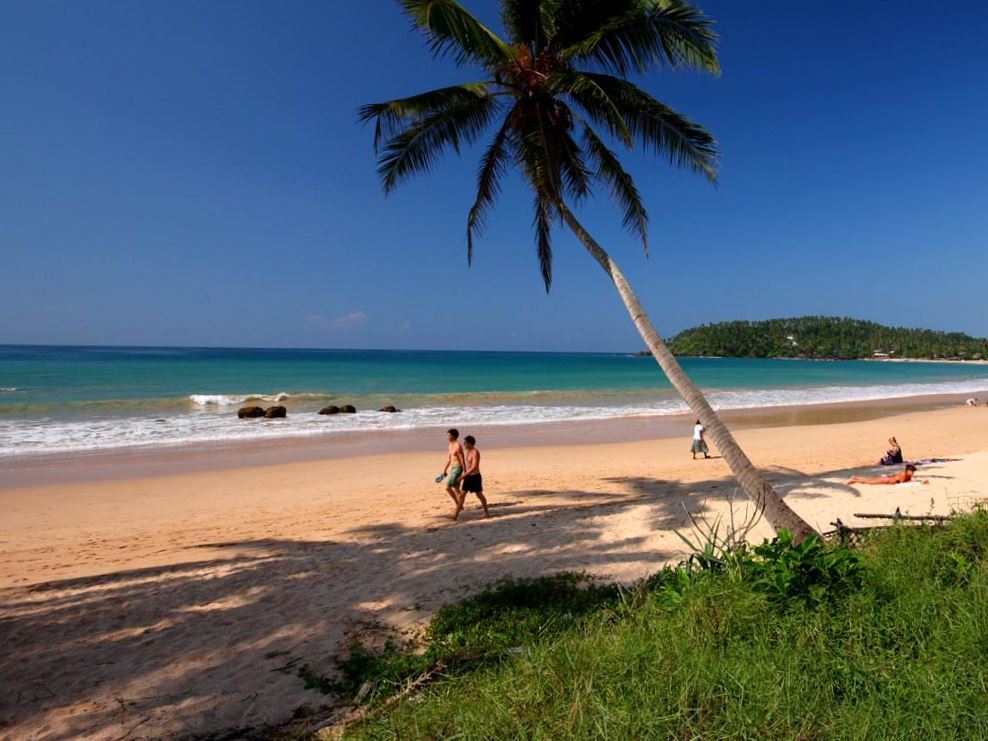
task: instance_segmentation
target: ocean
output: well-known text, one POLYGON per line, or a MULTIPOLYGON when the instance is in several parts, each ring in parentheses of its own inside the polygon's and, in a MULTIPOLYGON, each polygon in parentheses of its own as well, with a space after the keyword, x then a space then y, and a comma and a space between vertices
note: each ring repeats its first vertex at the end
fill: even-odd
MULTIPOLYGON (((0 457, 303 436, 328 436, 365 431, 543 423, 682 413, 687 410, 652 359, 628 354, 171 348, 126 347, 0 346, 0 457), (288 407, 287 420, 239 420, 235 413, 241 404, 277 405, 288 407), (319 416, 316 411, 328 404, 353 404, 359 411, 354 415, 319 416), (403 412, 391 415, 374 411, 385 405, 398 406, 403 412)), ((683 366, 717 409, 738 409, 959 393, 988 395, 988 365, 698 358, 682 359, 683 366)))

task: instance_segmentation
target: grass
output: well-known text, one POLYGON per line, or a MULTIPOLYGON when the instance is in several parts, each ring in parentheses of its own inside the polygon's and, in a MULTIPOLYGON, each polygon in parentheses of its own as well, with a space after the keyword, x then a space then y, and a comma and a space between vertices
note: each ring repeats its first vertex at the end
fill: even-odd
POLYGON ((425 672, 440 667, 443 674, 455 674, 501 664, 505 657, 526 652, 531 645, 567 632, 586 620, 599 620, 603 613, 620 605, 622 592, 616 585, 598 584, 586 574, 565 572, 533 580, 502 579, 475 596, 439 609, 432 619, 426 632, 424 652, 389 640, 379 652, 371 652, 358 642, 348 645, 345 659, 338 660, 339 678, 332 680, 316 675, 307 664, 296 672, 308 688, 349 697, 357 697, 365 686, 374 688, 364 699, 386 698, 425 672))
POLYGON ((352 692, 369 679, 378 689, 378 701, 427 667, 442 665, 446 676, 348 730, 350 738, 499 738, 914 739, 988 737, 988 513, 979 510, 944 527, 895 527, 873 535, 854 552, 832 545, 812 544, 801 551, 782 540, 755 550, 666 570, 627 592, 571 574, 526 581, 504 582, 475 597, 439 611, 429 628, 426 652, 415 655, 393 645, 379 657, 364 654, 356 664, 344 662, 344 680, 335 689, 352 692))

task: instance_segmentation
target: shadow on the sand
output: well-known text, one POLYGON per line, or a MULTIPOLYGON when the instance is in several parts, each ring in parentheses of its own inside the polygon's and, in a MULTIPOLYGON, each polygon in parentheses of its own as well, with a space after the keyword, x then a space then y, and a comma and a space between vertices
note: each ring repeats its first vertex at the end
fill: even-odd
MULTIPOLYGON (((282 717, 271 717, 270 704, 256 703, 259 692, 321 704, 323 696, 304 692, 292 669, 303 659, 320 671, 331 671, 336 650, 361 626, 404 615, 408 624, 422 619, 441 604, 471 593, 496 578, 575 570, 606 573, 626 566, 653 571, 679 556, 678 544, 661 549, 646 543, 654 532, 688 525, 688 512, 703 513, 737 485, 725 477, 692 484, 642 477, 606 478, 605 492, 535 490, 498 492, 492 498, 492 519, 482 520, 476 507, 464 513, 464 521, 417 529, 387 522, 351 530, 354 540, 314 541, 266 539, 204 544, 198 547, 225 551, 229 556, 54 582, 0 592, 0 642, 5 648, 0 664, 0 736, 20 737, 18 725, 38 734, 57 708, 85 703, 85 711, 59 720, 54 735, 115 737, 154 728, 153 734, 187 737, 284 720, 294 707, 281 707, 282 717), (626 515, 629 528, 613 531, 613 515, 626 515), (128 685, 142 687, 140 697, 126 689, 128 685), (206 682, 209 693, 195 690, 206 682)), ((809 477, 793 469, 770 469, 770 477, 782 491, 793 485, 823 490, 854 491, 829 479, 841 474, 809 477)))

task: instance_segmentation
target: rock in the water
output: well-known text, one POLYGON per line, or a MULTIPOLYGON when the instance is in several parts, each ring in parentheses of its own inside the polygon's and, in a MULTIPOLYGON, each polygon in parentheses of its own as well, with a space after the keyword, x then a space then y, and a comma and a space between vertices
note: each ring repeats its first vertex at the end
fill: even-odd
POLYGON ((270 407, 265 411, 264 416, 269 419, 278 418, 283 418, 287 417, 287 407, 278 405, 270 407))
POLYGON ((392 413, 396 413, 402 411, 393 406, 389 405, 378 410, 379 412, 392 413))
POLYGON ((256 418, 265 416, 265 411, 263 408, 256 406, 249 406, 238 409, 238 418, 256 418))
POLYGON ((343 413, 347 413, 349 414, 356 413, 355 407, 351 405, 344 405, 339 409, 343 413))
POLYGON ((325 407, 318 412, 318 414, 323 415, 333 415, 341 413, 340 407, 334 405, 330 405, 325 407))

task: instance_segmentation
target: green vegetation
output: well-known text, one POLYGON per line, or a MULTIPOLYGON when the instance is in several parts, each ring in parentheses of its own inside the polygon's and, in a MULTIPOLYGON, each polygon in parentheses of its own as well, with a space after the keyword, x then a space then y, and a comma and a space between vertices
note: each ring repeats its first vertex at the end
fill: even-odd
POLYGON ((683 331, 669 341, 669 348, 678 356, 719 356, 730 357, 851 359, 873 357, 877 351, 895 358, 951 359, 981 359, 988 356, 988 340, 954 332, 888 327, 872 322, 846 318, 812 316, 754 322, 736 321, 705 325, 683 331))
POLYGON ((297 672, 309 688, 353 698, 368 681, 374 687, 369 699, 389 696, 428 670, 439 666, 446 675, 498 664, 524 647, 570 630, 588 616, 599 617, 601 609, 614 608, 620 603, 621 591, 616 585, 596 584, 586 575, 566 572, 534 580, 501 580, 476 596, 438 609, 425 635, 426 650, 419 653, 389 641, 382 651, 372 654, 359 641, 348 645, 345 659, 338 661, 339 678, 333 681, 315 675, 307 664, 297 672))
POLYGON ((426 669, 441 664, 444 677, 349 729, 352 738, 974 738, 988 736, 988 513, 979 511, 943 527, 893 527, 870 537, 856 550, 811 539, 795 547, 785 534, 754 549, 743 547, 732 553, 700 553, 675 569, 664 570, 630 590, 598 585, 574 574, 502 583, 475 597, 441 610, 430 627, 424 655, 391 647, 380 659, 362 651, 344 665, 349 692, 371 679, 378 686, 377 702, 426 669))

